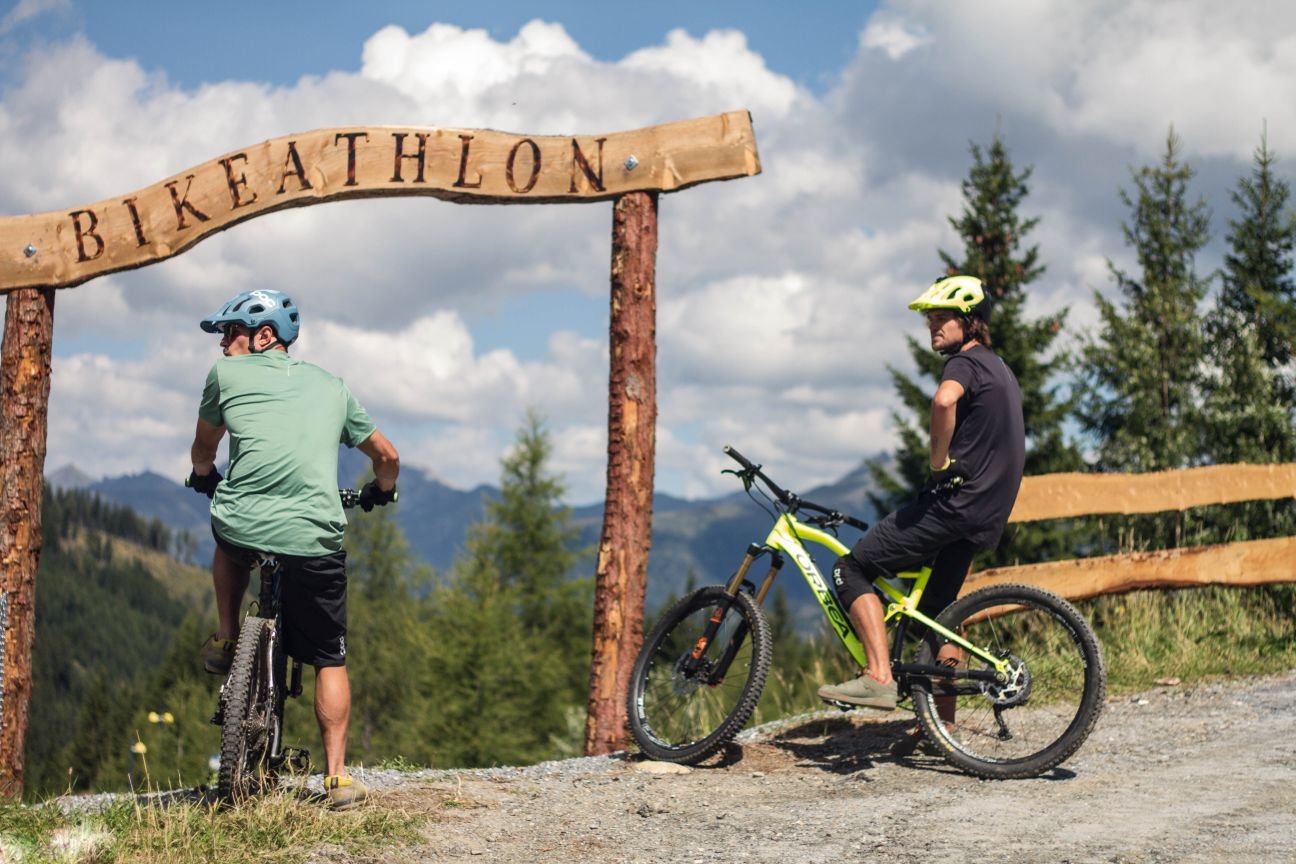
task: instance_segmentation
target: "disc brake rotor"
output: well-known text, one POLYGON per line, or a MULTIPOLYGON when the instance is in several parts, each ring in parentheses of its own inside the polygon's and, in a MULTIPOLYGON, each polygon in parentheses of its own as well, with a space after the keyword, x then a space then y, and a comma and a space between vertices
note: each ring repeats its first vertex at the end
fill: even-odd
POLYGON ((1032 677, 1026 664, 1021 658, 1009 654, 1005 675, 1002 681, 986 684, 984 691, 986 696, 997 706, 1001 708, 1012 707, 1023 704, 1029 699, 1032 685, 1032 677))

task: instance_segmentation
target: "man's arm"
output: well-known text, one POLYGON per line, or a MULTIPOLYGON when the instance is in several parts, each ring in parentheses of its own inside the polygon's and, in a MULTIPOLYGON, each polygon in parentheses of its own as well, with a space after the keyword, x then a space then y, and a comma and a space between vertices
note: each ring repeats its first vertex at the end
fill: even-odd
POLYGON ((379 489, 388 493, 395 487, 400 468, 399 457, 395 447, 379 430, 375 429, 367 439, 357 446, 359 450, 371 459, 372 467, 379 489))
POLYGON ((930 467, 934 472, 948 467, 949 449, 955 428, 957 404, 966 391, 958 381, 947 379, 942 381, 932 401, 930 427, 930 467))
POLYGON ((215 426, 200 418, 198 418, 194 441, 191 447, 191 457, 194 473, 199 476, 206 476, 215 470, 215 460, 218 450, 218 446, 226 431, 225 426, 215 426))

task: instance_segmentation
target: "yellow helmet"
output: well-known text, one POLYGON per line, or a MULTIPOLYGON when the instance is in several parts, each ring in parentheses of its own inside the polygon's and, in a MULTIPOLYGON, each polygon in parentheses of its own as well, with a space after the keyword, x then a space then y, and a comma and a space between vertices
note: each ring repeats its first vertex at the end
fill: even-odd
POLYGON ((933 284, 917 298, 909 304, 908 309, 924 312, 937 309, 949 309, 957 311, 965 316, 974 315, 987 320, 990 304, 981 280, 975 277, 963 275, 957 275, 940 279, 933 284))

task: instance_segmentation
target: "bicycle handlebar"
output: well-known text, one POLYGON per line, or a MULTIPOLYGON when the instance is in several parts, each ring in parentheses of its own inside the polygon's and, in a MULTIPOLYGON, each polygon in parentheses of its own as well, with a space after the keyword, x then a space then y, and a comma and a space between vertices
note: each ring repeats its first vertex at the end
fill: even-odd
MULTIPOLYGON (((338 492, 341 504, 344 509, 350 509, 359 505, 362 493, 361 489, 343 489, 339 488, 338 492)), ((192 477, 184 480, 184 487, 193 489, 192 481, 192 477)), ((399 493, 394 493, 390 503, 398 501, 399 493)), ((202 490, 194 489, 203 495, 202 490)))
POLYGON ((807 500, 778 486, 761 470, 762 466, 753 463, 731 446, 725 445, 722 450, 741 465, 745 471, 737 472, 747 486, 754 477, 763 481, 780 503, 789 508, 790 513, 802 509, 814 510, 828 517, 825 522, 845 524, 866 532, 869 527, 867 523, 836 510, 807 500))

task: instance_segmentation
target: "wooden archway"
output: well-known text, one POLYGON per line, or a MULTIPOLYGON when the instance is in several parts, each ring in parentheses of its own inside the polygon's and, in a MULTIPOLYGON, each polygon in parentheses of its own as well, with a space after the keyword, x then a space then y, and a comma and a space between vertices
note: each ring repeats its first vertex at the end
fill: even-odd
POLYGON ((0 292, 8 295, 0 369, 0 611, 4 632, 0 669, 0 797, 18 797, 22 789, 33 633, 35 576, 38 564, 55 292, 113 272, 141 267, 180 254, 211 234, 277 210, 361 197, 429 196, 455 202, 496 204, 613 202, 607 488, 604 523, 596 568, 595 633, 586 737, 587 753, 606 753, 625 744, 624 693, 642 635, 644 586, 650 538, 655 452, 655 277, 658 195, 702 183, 754 175, 761 171, 750 114, 738 111, 624 132, 593 136, 530 136, 479 130, 397 127, 328 128, 274 139, 221 156, 135 192, 60 211, 0 219, 0 292))

